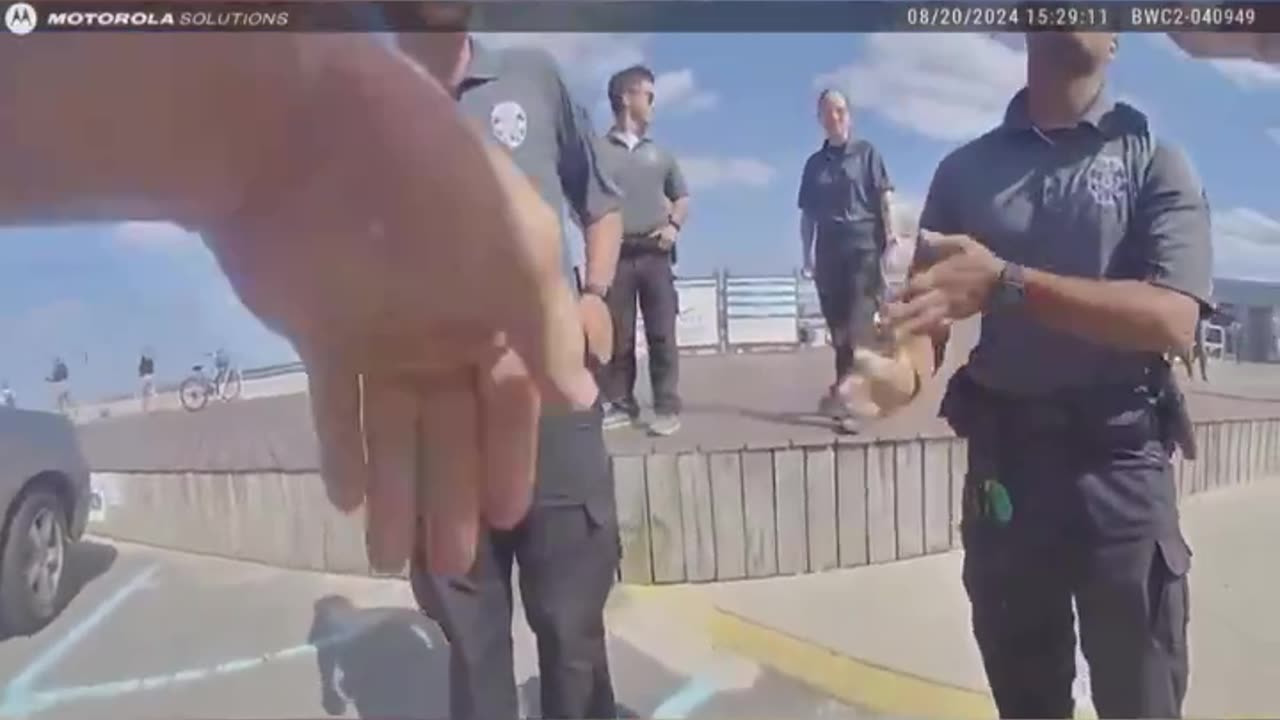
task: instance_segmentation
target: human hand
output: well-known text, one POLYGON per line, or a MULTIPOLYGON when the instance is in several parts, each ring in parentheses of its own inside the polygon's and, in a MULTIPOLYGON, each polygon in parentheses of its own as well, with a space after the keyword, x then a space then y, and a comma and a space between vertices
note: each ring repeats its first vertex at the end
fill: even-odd
POLYGON ((678 230, 669 223, 651 233, 650 237, 657 241, 658 247, 663 250, 668 250, 672 248, 677 240, 678 230))
POLYGON ((802 276, 806 279, 813 279, 814 277, 815 265, 814 260, 811 256, 804 258, 802 268, 802 276))
POLYGON ((580 297, 578 304, 578 310, 586 340, 587 351, 601 364, 607 364, 612 359, 613 343, 613 333, 612 318, 607 304, 599 295, 587 294, 580 297))
POLYGON ((355 58, 349 54, 318 79, 306 101, 306 127, 286 146, 273 149, 276 176, 294 178, 293 185, 258 187, 249 209, 203 234, 245 306, 292 342, 307 367, 322 472, 330 500, 345 512, 366 505, 367 551, 374 570, 396 573, 420 544, 433 571, 459 574, 471 568, 481 523, 508 529, 525 516, 531 496, 541 400, 586 408, 596 397, 596 388, 583 363, 584 333, 575 302, 561 273, 559 219, 502 152, 491 148, 459 117, 453 98, 415 64, 371 43, 355 58))
POLYGON ((900 337, 944 332, 953 321, 966 319, 982 310, 999 278, 1005 264, 982 244, 966 235, 943 235, 923 230, 920 241, 925 242, 932 261, 929 266, 910 278, 901 297, 885 305, 883 313, 886 324, 900 337))

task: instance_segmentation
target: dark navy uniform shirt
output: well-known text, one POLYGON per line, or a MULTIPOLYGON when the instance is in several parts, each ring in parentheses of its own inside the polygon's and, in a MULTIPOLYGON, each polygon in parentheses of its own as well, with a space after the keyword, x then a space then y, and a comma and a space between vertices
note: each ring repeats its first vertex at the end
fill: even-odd
MULTIPOLYGON (((1042 132, 1033 126, 1027 113, 1025 89, 1012 99, 1002 125, 949 154, 936 169, 922 213, 921 228, 943 233, 970 235, 1007 261, 1061 275, 1087 278, 1144 280, 1188 295, 1208 307, 1212 260, 1208 211, 1199 180, 1181 151, 1153 136, 1144 114, 1101 93, 1077 127, 1042 132)), ((1028 397, 1073 388, 1141 384, 1154 355, 1106 347, 1045 327, 1018 307, 984 314, 979 342, 971 354, 969 367, 975 380, 990 389, 1028 397)))
MULTIPOLYGON (((596 156, 594 135, 588 115, 572 99, 552 58, 544 51, 533 49, 491 50, 473 40, 471 61, 457 92, 462 112, 482 125, 489 139, 508 151, 519 169, 530 179, 544 200, 559 212, 567 202, 578 223, 585 228, 607 213, 619 210, 620 194, 610 178, 603 173, 596 156)), ((573 282, 572 251, 562 234, 566 281, 573 282)))
POLYGON ((818 252, 847 247, 874 248, 879 246, 881 203, 883 192, 893 189, 880 154, 869 142, 852 139, 841 146, 827 142, 807 159, 802 174, 798 197, 798 207, 816 223, 818 252))

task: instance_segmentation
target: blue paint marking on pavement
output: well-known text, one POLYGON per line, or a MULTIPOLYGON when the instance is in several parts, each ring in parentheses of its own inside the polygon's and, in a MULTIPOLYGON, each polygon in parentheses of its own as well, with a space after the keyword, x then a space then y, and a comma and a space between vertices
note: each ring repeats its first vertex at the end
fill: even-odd
POLYGON ((30 688, 38 678, 61 660, 82 640, 121 606, 132 595, 146 586, 158 569, 154 564, 141 572, 107 598, 90 613, 75 624, 67 633, 41 652, 6 686, 3 705, 8 705, 13 698, 22 698, 30 693, 30 688))
POLYGON ((657 720, 682 720, 688 717, 691 713, 718 693, 718 688, 716 684, 704 678, 694 677, 687 682, 676 692, 670 696, 653 711, 652 716, 657 720))
MULTIPOLYGON (((25 691, 19 694, 8 693, 0 705, 0 718, 16 718, 27 717, 67 703, 91 699, 109 699, 126 695, 193 683, 250 671, 270 663, 304 657, 324 648, 349 642, 379 623, 375 619, 352 624, 338 632, 315 641, 249 657, 230 660, 207 667, 186 669, 164 674, 88 685, 59 688, 35 692, 25 691)), ((415 626, 412 630, 429 646, 433 645, 425 632, 415 626)))

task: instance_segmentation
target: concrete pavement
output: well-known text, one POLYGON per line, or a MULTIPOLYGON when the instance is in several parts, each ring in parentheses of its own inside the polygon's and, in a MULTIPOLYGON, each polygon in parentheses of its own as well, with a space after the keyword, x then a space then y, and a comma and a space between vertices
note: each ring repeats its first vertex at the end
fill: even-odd
MULTIPOLYGON (((751 659, 844 700, 892 715, 983 718, 994 717, 994 706, 988 694, 980 659, 969 631, 969 606, 960 581, 961 552, 801 577, 727 583, 706 588, 713 607, 712 634, 720 648, 751 659)), ((1275 619, 1280 582, 1275 555, 1280 543, 1280 477, 1262 483, 1208 492, 1188 499, 1183 507, 1184 531, 1195 553, 1191 575, 1191 676, 1185 711, 1187 717, 1277 717, 1280 713, 1280 624, 1275 619)), ((1087 677, 1082 658, 1076 696, 1087 701, 1087 677)))
MULTIPOLYGON (((0 641, 1 717, 244 718, 355 717, 445 718, 448 705, 446 644, 437 626, 413 611, 410 591, 403 580, 358 578, 293 571, 92 540, 77 549, 69 568, 74 598, 58 618, 37 635, 0 641)), ((618 590, 609 609, 610 655, 623 717, 748 717, 862 718, 868 715, 805 685, 713 647, 699 613, 690 612, 683 591, 655 592, 618 590)), ((538 685, 533 639, 517 612, 516 677, 527 713, 537 716, 538 685)))

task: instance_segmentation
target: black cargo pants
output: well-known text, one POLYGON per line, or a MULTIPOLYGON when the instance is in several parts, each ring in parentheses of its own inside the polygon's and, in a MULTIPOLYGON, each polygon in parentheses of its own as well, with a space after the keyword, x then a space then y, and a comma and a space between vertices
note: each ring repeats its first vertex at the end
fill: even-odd
POLYGON ((476 564, 466 577, 445 577, 426 574, 418 557, 410 574, 415 598, 424 612, 439 623, 450 644, 450 716, 452 720, 515 720, 519 715, 512 642, 512 569, 518 563, 521 602, 537 641, 542 712, 544 718, 614 718, 616 711, 606 648, 604 607, 617 575, 620 553, 615 497, 601 426, 601 409, 541 419, 536 501, 526 519, 511 531, 488 531, 478 547, 476 564))
POLYGON ((670 252, 642 245, 624 245, 617 266, 614 281, 610 289, 609 300, 614 332, 613 357, 604 375, 605 394, 616 407, 634 416, 640 413, 634 394, 637 372, 635 337, 637 313, 637 301, 644 318, 650 377, 654 399, 654 411, 660 414, 678 414, 682 408, 678 390, 679 374, 679 352, 676 329, 679 304, 670 252))
POLYGON ((880 265, 881 252, 868 242, 862 244, 844 243, 824 243, 819 240, 814 271, 814 279, 821 310, 830 332, 835 353, 835 370, 837 383, 852 371, 854 351, 858 342, 863 341, 874 331, 874 317, 882 281, 880 265))
MULTIPOLYGON (((1075 673, 1074 602, 1079 611, 1080 643, 1089 667, 1094 706, 1101 718, 1180 717, 1188 680, 1189 569, 1191 553, 1178 528, 1174 483, 1168 458, 1146 399, 1111 397, 1112 407, 1061 414, 985 396, 978 400, 985 418, 968 417, 969 467, 964 486, 962 532, 965 550, 963 582, 971 602, 973 629, 1001 718, 1071 718, 1075 709, 1071 691, 1075 673)), ((953 380, 943 410, 954 410, 957 381, 953 380)))

